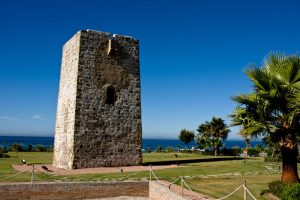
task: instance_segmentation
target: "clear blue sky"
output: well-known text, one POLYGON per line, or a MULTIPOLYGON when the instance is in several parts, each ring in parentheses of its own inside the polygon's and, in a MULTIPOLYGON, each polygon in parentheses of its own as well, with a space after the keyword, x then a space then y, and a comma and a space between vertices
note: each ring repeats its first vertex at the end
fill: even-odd
MULTIPOLYGON (((283 51, 287 53, 298 53, 300 46, 300 14, 299 10, 300 4, 296 1, 268 1, 214 0, 198 1, 194 0, 174 1, 153 0, 149 1, 134 0, 93 1, 59 0, 44 1, 36 0, 0 1, 0 135, 28 135, 53 136, 54 131, 62 46, 76 31, 83 29, 91 29, 132 36, 140 40, 140 51, 142 94, 142 106, 143 138, 176 138, 181 128, 188 128, 196 131, 198 125, 214 116, 221 117, 230 122, 228 116, 236 105, 229 98, 234 95, 250 91, 250 83, 242 71, 248 64, 260 65, 264 57, 271 51, 283 51)), ((237 138, 238 128, 233 128, 230 138, 237 138)))

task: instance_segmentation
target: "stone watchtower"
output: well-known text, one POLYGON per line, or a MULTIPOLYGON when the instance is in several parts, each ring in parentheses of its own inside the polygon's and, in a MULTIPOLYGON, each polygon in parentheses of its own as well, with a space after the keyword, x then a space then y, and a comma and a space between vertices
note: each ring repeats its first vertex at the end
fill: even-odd
POLYGON ((56 122, 53 163, 55 167, 67 169, 113 166, 139 165, 142 161, 141 152, 142 135, 141 118, 140 76, 139 61, 139 42, 131 37, 118 35, 113 35, 109 33, 86 30, 77 32, 64 46, 63 51, 60 79, 57 111, 56 122))

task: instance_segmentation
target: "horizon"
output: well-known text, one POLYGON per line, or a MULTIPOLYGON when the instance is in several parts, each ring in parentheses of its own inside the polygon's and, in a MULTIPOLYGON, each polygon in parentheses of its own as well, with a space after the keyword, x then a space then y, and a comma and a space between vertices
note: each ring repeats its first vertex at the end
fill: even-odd
MULTIPOLYGON (((183 2, 170 0, 145 2, 136 0, 104 2, 91 0, 75 3, 69 0, 58 1, 13 0, 0 3, 0 18, 3 31, 0 32, 1 51, 0 60, 0 135, 23 135, 50 136, 54 134, 62 52, 62 46, 79 30, 89 29, 116 34, 131 36, 140 40, 140 59, 142 118, 142 132, 144 138, 177 138, 181 129, 196 130, 200 124, 210 120, 213 116, 220 117, 229 125, 230 121, 229 117, 236 105, 230 98, 234 95, 251 92, 251 83, 243 72, 244 68, 253 65, 260 66, 264 58, 272 51, 284 52, 288 54, 299 53, 300 27, 296 26, 300 17, 298 9, 300 2, 293 0, 271 2, 227 0, 198 1, 188 0, 183 2), (99 8, 115 8, 113 9, 103 9, 99 13, 99 8)), ((239 134, 239 127, 230 127, 231 131, 227 139, 243 139, 239 134)))
MULTIPOLYGON (((22 135, 24 136, 16 135, 0 135, 0 137, 39 137, 54 138, 54 134, 53 136, 45 136, 47 135, 38 136, 22 135)), ((155 137, 157 138, 142 137, 142 139, 146 139, 161 140, 181 140, 178 138, 167 138, 161 137, 163 138, 159 138, 155 137)), ((224 140, 224 141, 228 140, 226 141, 244 141, 244 140, 242 137, 241 139, 237 138, 229 139, 228 138, 224 140)), ((251 142, 256 141, 262 141, 261 139, 257 138, 255 139, 251 139, 251 142)), ((192 141, 196 142, 195 140, 192 141)), ((1 140, 0 142, 1 144, 1 140)))

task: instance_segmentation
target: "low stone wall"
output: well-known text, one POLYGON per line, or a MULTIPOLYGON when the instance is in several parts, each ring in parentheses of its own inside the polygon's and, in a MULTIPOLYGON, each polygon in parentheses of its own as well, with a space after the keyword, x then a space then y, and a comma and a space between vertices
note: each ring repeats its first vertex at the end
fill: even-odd
POLYGON ((105 198, 109 197, 128 196, 132 196, 149 197, 149 182, 145 181, 125 181, 123 182, 73 182, 51 183, 36 183, 32 184, 28 183, 22 183, 0 184, 0 200, 14 200, 18 199, 23 200, 23 199, 34 200, 51 200, 82 199, 105 198))
POLYGON ((184 200, 184 198, 158 183, 153 181, 150 182, 146 181, 121 181, 119 182, 115 181, 113 182, 63 182, 57 183, 53 182, 41 183, 36 183, 32 184, 28 183, 20 183, 0 184, 0 200, 65 200, 70 199, 75 200, 80 199, 91 199, 110 198, 123 196, 138 197, 145 197, 151 200, 184 200))
POLYGON ((150 181, 149 184, 149 199, 152 200, 184 200, 186 199, 168 189, 167 187, 163 186, 160 184, 156 182, 150 181))

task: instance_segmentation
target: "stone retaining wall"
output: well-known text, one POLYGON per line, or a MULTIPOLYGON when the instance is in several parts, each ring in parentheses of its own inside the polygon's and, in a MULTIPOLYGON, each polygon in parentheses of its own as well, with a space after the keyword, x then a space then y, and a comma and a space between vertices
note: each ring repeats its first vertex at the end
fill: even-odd
POLYGON ((82 182, 40 183, 36 183, 32 184, 28 183, 20 183, 0 184, 0 200, 66 200, 73 199, 71 200, 84 199, 92 199, 109 198, 125 196, 134 197, 145 197, 151 200, 184 200, 184 198, 158 183, 157 182, 139 181, 122 181, 118 182, 82 182))
POLYGON ((22 183, 0 184, 0 200, 22 200, 26 199, 31 200, 55 200, 78 199, 85 199, 102 198, 109 197, 128 196, 132 196, 149 197, 149 182, 145 181, 126 181, 122 182, 83 182, 61 183, 36 183, 32 184, 28 183, 22 183))

